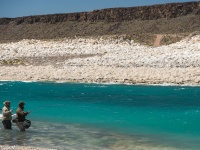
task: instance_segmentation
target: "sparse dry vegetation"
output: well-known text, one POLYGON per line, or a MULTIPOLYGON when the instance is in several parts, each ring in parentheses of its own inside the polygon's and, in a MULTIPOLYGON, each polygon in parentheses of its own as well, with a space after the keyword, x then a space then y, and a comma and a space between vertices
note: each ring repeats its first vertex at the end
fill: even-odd
POLYGON ((8 66, 19 65, 25 65, 26 63, 26 61, 19 59, 9 59, 7 60, 0 60, 0 65, 8 66))

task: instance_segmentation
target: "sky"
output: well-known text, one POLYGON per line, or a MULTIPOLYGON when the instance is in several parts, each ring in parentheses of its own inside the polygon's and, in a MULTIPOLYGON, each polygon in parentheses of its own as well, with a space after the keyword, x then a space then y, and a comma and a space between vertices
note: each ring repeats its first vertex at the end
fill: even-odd
POLYGON ((0 0, 0 18, 5 18, 3 17, 10 18, 21 17, 26 16, 41 15, 52 14, 63 13, 84 12, 93 11, 93 10, 109 8, 124 7, 129 7, 142 6, 158 4, 172 3, 179 2, 187 2, 196 1, 194 0, 0 0))

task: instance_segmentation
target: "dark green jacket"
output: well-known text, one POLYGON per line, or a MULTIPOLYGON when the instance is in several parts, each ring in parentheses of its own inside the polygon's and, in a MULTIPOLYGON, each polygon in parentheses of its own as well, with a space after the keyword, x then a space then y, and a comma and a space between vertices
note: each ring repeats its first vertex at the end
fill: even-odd
POLYGON ((22 122, 25 121, 26 117, 28 113, 23 111, 19 106, 16 112, 16 118, 18 122, 22 122))

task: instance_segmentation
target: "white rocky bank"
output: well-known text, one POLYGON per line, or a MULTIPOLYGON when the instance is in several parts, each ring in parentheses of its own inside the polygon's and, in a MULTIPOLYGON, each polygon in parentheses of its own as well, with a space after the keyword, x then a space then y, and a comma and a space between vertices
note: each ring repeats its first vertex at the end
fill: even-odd
POLYGON ((75 57, 67 58, 61 62, 50 63, 47 65, 29 65, 31 64, 23 65, 0 65, 0 80, 20 80, 43 81, 82 82, 95 82, 128 83, 133 84, 137 83, 148 84, 179 84, 200 85, 200 35, 198 35, 185 39, 177 43, 166 46, 157 47, 153 47, 141 45, 129 40, 108 38, 104 38, 100 37, 96 38, 79 38, 55 40, 24 40, 13 43, 4 43, 0 44, 0 61, 5 60, 18 59, 26 57, 37 58, 43 59, 49 57, 57 56, 61 57, 66 56, 77 56, 75 57))

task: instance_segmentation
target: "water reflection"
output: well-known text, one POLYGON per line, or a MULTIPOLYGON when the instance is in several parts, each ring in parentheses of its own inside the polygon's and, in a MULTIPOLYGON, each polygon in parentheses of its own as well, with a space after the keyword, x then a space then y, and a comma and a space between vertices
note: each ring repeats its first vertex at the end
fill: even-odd
POLYGON ((18 131, 17 127, 16 129, 14 128, 15 129, 11 130, 0 129, 1 130, 0 133, 0 144, 9 145, 26 145, 27 143, 27 138, 28 140, 27 134, 26 132, 22 132, 18 131))
POLYGON ((7 130, 1 129, 0 136, 0 145, 8 145, 12 146, 17 145, 26 146, 43 147, 47 148, 64 149, 97 149, 95 150, 102 149, 106 150, 123 149, 155 149, 156 147, 161 150, 163 149, 167 150, 168 149, 174 149, 174 148, 162 145, 158 143, 153 142, 150 140, 140 136, 134 136, 123 135, 104 130, 97 129, 85 127, 79 125, 61 124, 50 123, 44 122, 34 122, 30 128, 25 132, 20 132, 16 126, 13 126, 13 130, 7 130))

